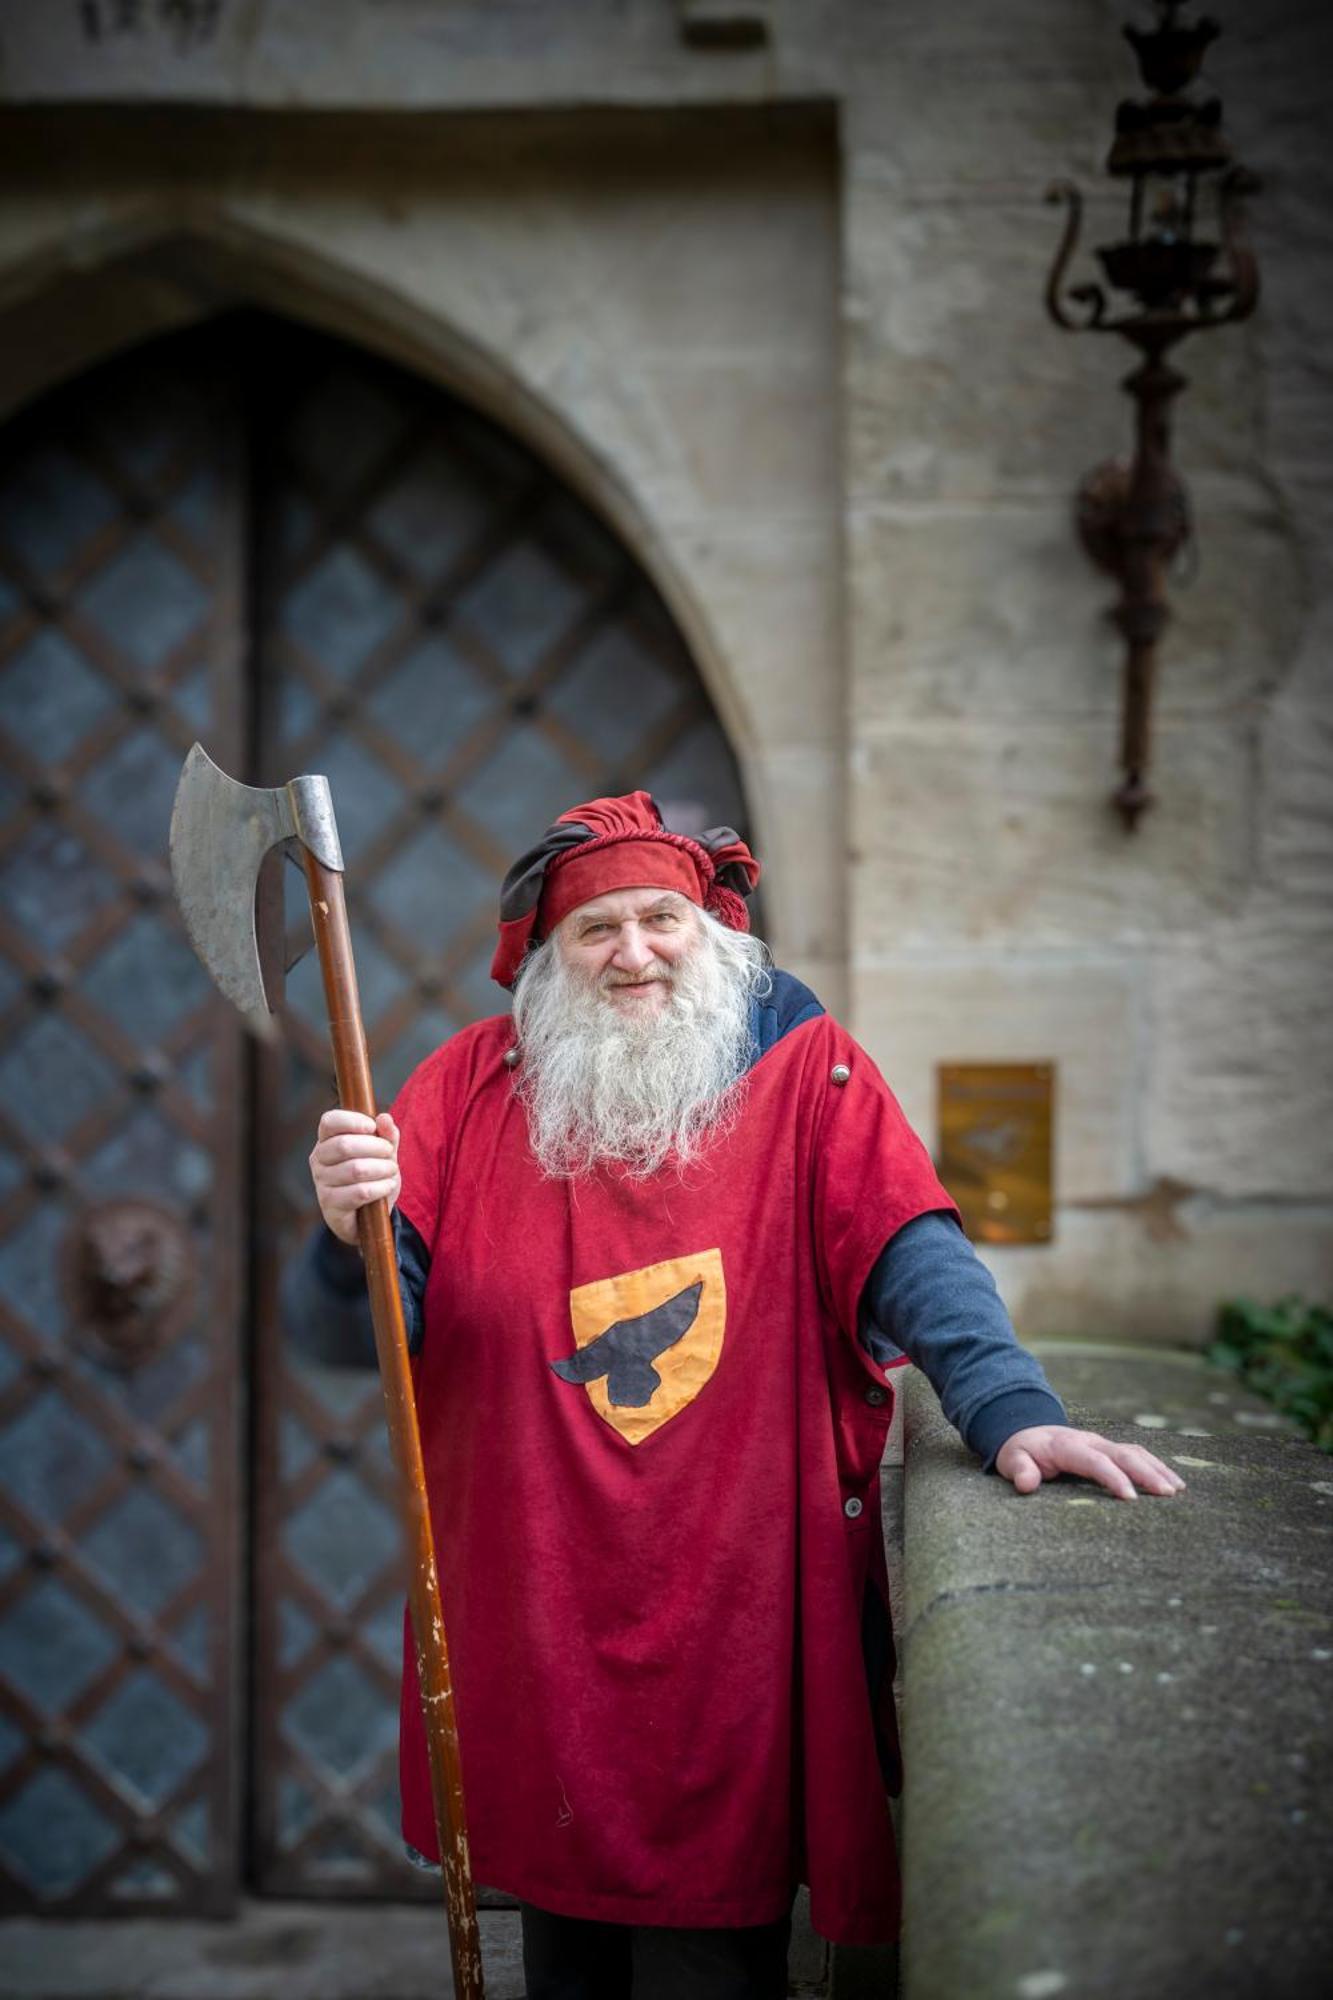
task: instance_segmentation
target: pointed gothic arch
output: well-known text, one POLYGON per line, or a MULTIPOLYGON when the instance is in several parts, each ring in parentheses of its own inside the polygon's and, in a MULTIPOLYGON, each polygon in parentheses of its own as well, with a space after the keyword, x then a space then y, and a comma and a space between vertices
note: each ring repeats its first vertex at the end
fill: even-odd
POLYGON ((0 346, 8 360, 0 392, 0 423, 57 385, 156 335, 184 328, 245 305, 336 335, 441 387, 476 408, 540 457, 611 529, 649 577, 681 632, 742 769, 750 807, 762 828, 763 806, 749 768, 753 744, 724 650, 703 607, 639 500, 579 427, 535 390, 501 352, 483 348, 458 327, 340 258, 285 239, 218 207, 196 208, 184 226, 172 198, 127 221, 103 221, 81 236, 76 260, 47 246, 9 265, 0 304, 0 346))
MULTIPOLYGON (((497 869, 515 852, 518 820, 637 777, 708 711, 686 645, 635 560, 538 456, 438 386, 342 337, 234 305, 216 289, 157 338, 140 309, 88 334, 114 351, 82 372, 53 355, 51 382, 8 421, 0 480, 0 760, 8 780, 1 819, 0 1086, 0 1340, 10 1367, 1 1486, 31 1564, 0 1605, 0 1663, 25 1747, 0 1775, 0 1856, 30 1908, 224 1910, 242 1864, 226 1703, 239 1590, 234 1446, 244 1333, 241 1050, 174 930, 161 863, 173 773, 191 733, 204 733, 236 773, 275 783, 269 753, 320 769, 344 759, 345 848, 371 893, 355 918, 363 992, 384 1086, 483 1002, 497 869), (103 1350, 58 1274, 92 1256, 112 1262, 149 1218, 185 1292, 130 1356, 103 1350), (579 730, 579 700, 640 673, 623 742, 579 730), (227 677, 242 681, 258 635, 257 687, 226 710, 227 677), (446 947, 428 963, 429 912, 443 912, 446 947), (426 711, 448 689, 438 759, 426 711), (58 1684, 45 1663, 53 1638, 68 1654, 58 1684), (84 1471, 76 1492, 58 1470, 74 1451, 84 1471)), ((248 1350, 259 1386, 254 1507, 273 1564, 256 1603, 264 1774, 248 1861, 271 1890, 412 1893, 389 1823, 393 1652, 400 1594, 374 1378, 352 1391, 282 1354, 272 1324, 275 1217, 291 1239, 309 1220, 303 1157, 328 1088, 320 1004, 296 975, 284 1058, 254 1099, 271 1178, 256 1207, 270 1225, 251 1295, 270 1328, 248 1350)))

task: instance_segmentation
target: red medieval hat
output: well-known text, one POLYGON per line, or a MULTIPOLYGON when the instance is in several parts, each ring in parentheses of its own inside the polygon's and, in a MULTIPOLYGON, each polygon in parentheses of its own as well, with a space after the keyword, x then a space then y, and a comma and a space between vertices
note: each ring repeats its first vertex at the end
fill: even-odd
POLYGON ((498 942, 490 976, 505 988, 511 988, 528 948, 544 939, 568 912, 596 896, 615 889, 644 886, 668 888, 680 893, 734 930, 749 930, 745 901, 759 880, 760 866, 743 840, 729 827, 712 828, 696 838, 667 830, 656 802, 643 790, 626 795, 589 801, 562 814, 535 845, 510 868, 502 885, 498 942))

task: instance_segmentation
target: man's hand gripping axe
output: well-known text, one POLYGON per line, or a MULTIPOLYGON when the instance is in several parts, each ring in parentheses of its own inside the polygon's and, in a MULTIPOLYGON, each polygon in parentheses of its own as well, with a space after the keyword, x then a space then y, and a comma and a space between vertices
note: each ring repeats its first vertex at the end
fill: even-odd
MULTIPOLYGON (((276 1032, 264 985, 254 919, 260 867, 273 848, 285 847, 304 867, 328 1014, 340 1103, 374 1118, 376 1108, 343 893, 343 865, 328 782, 321 776, 301 776, 272 791, 247 787, 226 776, 196 743, 185 762, 173 810, 170 847, 177 897, 189 936, 206 969, 256 1033, 271 1041, 276 1032)), ((409 1560, 409 1595, 424 1713, 457 2000, 481 2000, 483 1989, 480 1948, 466 1828, 452 1687, 388 1201, 381 1199, 357 1211, 358 1235, 366 1267, 379 1365, 409 1560)))

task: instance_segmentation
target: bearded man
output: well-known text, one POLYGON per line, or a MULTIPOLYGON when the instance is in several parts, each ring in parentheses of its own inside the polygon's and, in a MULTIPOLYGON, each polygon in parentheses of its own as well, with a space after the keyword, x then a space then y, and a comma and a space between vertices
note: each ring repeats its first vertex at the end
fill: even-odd
MULTIPOLYGON (((646 792, 574 807, 509 871, 492 974, 514 993, 512 1013, 475 1023, 425 1060, 381 1119, 327 1112, 310 1163, 326 1229, 288 1293, 288 1320, 344 1318, 369 1343, 354 1246, 356 1208, 381 1196, 393 1200, 450 1649, 475 1876, 521 1900, 529 1996, 781 1996, 794 1888, 808 1881, 814 1926, 834 1942, 889 1942, 897 1930, 896 1870, 887 1795, 897 1773, 878 1472, 894 1400, 889 1369, 914 1359, 978 1458, 1026 1492, 1064 1471, 1091 1477, 1121 1497, 1178 1491, 1181 1480, 1150 1452, 1073 1429, 1035 1360, 1025 1353, 927 1155, 870 1058, 749 935, 745 907, 759 864, 727 828, 693 839, 668 831, 646 792)), ((400 1768, 406 1841, 429 1861, 435 1838, 413 1647, 405 1646, 400 1768)))

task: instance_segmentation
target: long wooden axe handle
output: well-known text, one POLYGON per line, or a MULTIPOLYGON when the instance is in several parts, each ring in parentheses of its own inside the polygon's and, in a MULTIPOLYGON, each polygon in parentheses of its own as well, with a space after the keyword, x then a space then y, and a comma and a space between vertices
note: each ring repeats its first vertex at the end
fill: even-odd
MULTIPOLYGON (((357 1211, 358 1236, 365 1264, 381 1379, 409 1555, 409 1597, 422 1699, 457 2000, 481 2000, 483 1989, 481 1952, 467 1835, 454 1701, 389 1204, 383 1197, 357 1211)), ((301 846, 327 1009, 339 1099, 345 1109, 377 1115, 341 876, 301 846)))
MULTIPOLYGON (((341 1105, 374 1118, 376 1107, 343 892, 342 859, 327 780, 303 776, 271 790, 248 787, 222 773, 197 743, 184 763, 172 818, 171 859, 178 901, 192 943, 212 977, 262 1038, 275 1036, 256 933, 256 890, 265 857, 277 848, 299 851, 304 866, 328 1014, 341 1105)), ((457 2000, 483 2000, 482 1963, 467 1836, 453 1693, 389 1205, 382 1199, 358 1210, 358 1235, 366 1267, 377 1352, 409 1564, 409 1592, 457 2000)))

